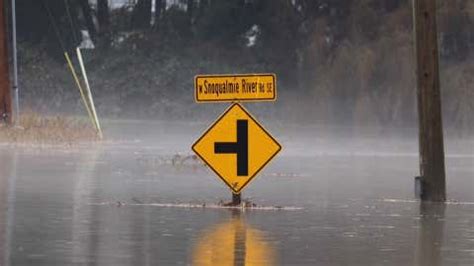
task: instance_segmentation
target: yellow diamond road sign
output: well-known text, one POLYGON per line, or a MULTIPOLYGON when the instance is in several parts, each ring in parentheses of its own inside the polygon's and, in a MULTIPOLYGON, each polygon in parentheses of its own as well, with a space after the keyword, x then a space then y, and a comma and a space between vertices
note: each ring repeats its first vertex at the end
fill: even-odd
POLYGON ((229 186, 234 193, 238 194, 275 155, 281 150, 281 146, 242 106, 236 103, 224 112, 217 120, 195 143, 192 148, 195 153, 229 186))

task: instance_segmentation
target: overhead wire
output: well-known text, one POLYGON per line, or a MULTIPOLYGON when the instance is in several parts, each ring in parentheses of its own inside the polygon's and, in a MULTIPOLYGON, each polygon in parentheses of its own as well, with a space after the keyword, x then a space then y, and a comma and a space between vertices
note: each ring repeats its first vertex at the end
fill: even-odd
POLYGON ((52 15, 51 11, 47 3, 43 0, 41 0, 41 2, 44 8, 45 9, 51 24, 58 40, 62 50, 65 51, 67 51, 65 47, 64 41, 62 40, 61 35, 53 16, 52 15))
POLYGON ((65 4, 65 7, 68 18, 71 28, 73 36, 73 38, 76 44, 80 43, 79 42, 79 38, 78 38, 76 30, 77 28, 73 20, 71 15, 70 8, 69 0, 64 0, 65 4))

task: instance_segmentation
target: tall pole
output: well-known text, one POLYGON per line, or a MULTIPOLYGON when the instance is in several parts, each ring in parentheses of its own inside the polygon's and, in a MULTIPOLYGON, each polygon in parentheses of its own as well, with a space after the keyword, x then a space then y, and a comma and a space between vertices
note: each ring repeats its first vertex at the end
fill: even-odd
POLYGON ((17 41, 16 18, 16 0, 12 0, 12 39, 13 45, 12 43, 13 57, 13 75, 14 81, 13 79, 14 107, 14 114, 13 116, 15 125, 18 126, 19 124, 19 100, 18 77, 18 73, 17 50, 17 41))
POLYGON ((437 33, 436 14, 436 0, 413 0, 414 27, 417 67, 417 93, 419 124, 419 152, 420 156, 421 198, 424 201, 429 201, 442 202, 446 200, 446 190, 443 133, 441 103, 439 71, 437 33))
POLYGON ((8 59, 6 25, 5 9, 5 5, 4 0, 0 0, 0 119, 11 125, 12 120, 11 99, 11 94, 9 76, 9 66, 8 59))

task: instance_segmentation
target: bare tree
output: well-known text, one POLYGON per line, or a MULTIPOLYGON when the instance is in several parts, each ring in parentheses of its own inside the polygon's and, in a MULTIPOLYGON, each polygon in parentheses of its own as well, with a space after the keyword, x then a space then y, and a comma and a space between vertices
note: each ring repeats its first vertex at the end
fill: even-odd
POLYGON ((194 5, 194 0, 187 0, 187 10, 188 20, 191 25, 193 22, 194 5))
POLYGON ((138 0, 137 4, 135 6, 133 13, 132 21, 133 27, 138 28, 149 28, 150 26, 152 11, 152 1, 150 0, 138 0))
POLYGON ((97 5, 97 19, 99 28, 99 32, 101 39, 101 44, 105 46, 105 47, 109 47, 110 45, 111 40, 110 29, 110 16, 109 9, 108 0, 98 0, 97 5))
POLYGON ((155 23, 154 25, 156 28, 159 27, 160 21, 162 18, 163 13, 165 12, 166 6, 166 0, 155 0, 155 12, 154 17, 155 23))
POLYGON ((108 0, 98 0, 97 5, 97 18, 99 26, 99 31, 102 35, 102 33, 107 33, 109 29, 110 23, 110 18, 108 0))

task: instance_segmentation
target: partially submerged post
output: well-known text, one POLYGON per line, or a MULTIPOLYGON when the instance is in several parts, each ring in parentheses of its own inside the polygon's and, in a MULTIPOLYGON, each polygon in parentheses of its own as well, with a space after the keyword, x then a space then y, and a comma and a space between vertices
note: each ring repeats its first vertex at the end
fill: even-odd
POLYGON ((413 0, 414 27, 417 65, 417 93, 419 124, 419 143, 420 163, 421 187, 421 199, 425 201, 434 201, 441 202, 446 200, 445 169, 443 135, 440 88, 437 35, 436 12, 436 0, 413 0))
POLYGON ((7 40, 6 28, 5 11, 5 5, 4 0, 0 0, 0 119, 8 124, 12 124, 12 104, 10 84, 9 75, 9 65, 8 61, 7 40))
POLYGON ((241 203, 241 193, 238 194, 232 193, 232 200, 231 205, 236 206, 240 205, 241 203))

